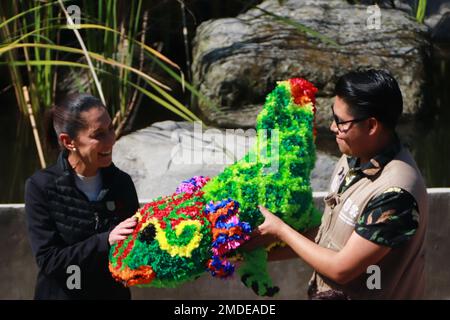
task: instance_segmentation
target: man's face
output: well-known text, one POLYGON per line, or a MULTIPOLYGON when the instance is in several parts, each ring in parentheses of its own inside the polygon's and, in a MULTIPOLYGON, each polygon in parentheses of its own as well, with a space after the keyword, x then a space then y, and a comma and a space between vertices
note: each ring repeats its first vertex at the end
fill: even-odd
POLYGON ((346 155, 359 158, 364 154, 365 148, 367 145, 367 140, 369 137, 369 131, 365 120, 359 119, 352 115, 348 106, 340 97, 336 96, 332 109, 335 117, 332 122, 330 129, 336 136, 336 141, 341 152, 346 155), (336 120, 340 123, 347 122, 342 124, 337 125, 336 120), (356 119, 357 121, 351 122, 356 119))

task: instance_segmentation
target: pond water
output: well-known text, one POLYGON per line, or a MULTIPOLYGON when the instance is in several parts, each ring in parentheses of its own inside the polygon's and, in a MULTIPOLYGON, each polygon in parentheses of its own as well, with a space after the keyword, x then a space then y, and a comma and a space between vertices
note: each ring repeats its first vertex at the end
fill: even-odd
MULTIPOLYGON (((408 144, 425 178, 428 187, 450 187, 450 181, 450 50, 449 46, 440 45, 434 48, 429 67, 430 75, 426 110, 412 120, 404 122, 400 125, 399 133, 403 141, 408 144)), ((21 116, 15 104, 13 89, 3 90, 8 87, 7 78, 3 77, 0 84, 0 99, 2 107, 0 113, 0 203, 14 203, 23 202, 24 183, 27 178, 40 168, 35 145, 28 118, 21 116)), ((150 108, 141 107, 137 118, 141 120, 133 128, 137 129, 155 122, 168 119, 179 120, 160 107, 150 108)), ((318 149, 334 155, 340 155, 335 143, 334 138, 327 130, 319 131, 317 142, 318 149)), ((51 155, 47 163, 54 161, 56 155, 51 155)), ((3 74, 7 74, 5 68, 0 68, 3 74)), ((143 104, 149 102, 143 99, 143 104)))

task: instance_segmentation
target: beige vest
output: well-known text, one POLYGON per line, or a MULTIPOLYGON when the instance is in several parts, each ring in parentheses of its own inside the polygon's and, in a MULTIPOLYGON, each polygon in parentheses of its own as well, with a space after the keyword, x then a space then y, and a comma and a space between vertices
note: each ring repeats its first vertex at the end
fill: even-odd
POLYGON ((342 286, 315 272, 311 280, 311 284, 317 286, 317 292, 323 292, 332 289, 341 290, 352 299, 419 299, 423 296, 425 283, 425 236, 428 220, 428 208, 426 187, 412 155, 403 147, 391 162, 383 168, 381 173, 372 180, 367 177, 362 178, 341 194, 337 194, 338 189, 349 169, 346 156, 342 157, 338 163, 333 174, 329 194, 325 199, 326 205, 318 235, 315 240, 320 246, 339 251, 343 248, 354 230, 355 224, 363 210, 372 198, 379 195, 391 187, 399 187, 409 192, 415 199, 419 208, 419 226, 414 236, 398 248, 394 248, 376 265, 380 267, 381 283, 381 289, 368 289, 367 280, 373 273, 364 273, 356 279, 342 286))

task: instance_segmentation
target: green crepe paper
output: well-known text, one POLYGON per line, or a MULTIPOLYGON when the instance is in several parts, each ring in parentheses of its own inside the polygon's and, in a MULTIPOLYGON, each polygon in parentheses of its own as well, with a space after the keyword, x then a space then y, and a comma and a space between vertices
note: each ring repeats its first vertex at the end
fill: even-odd
MULTIPOLYGON (((321 213, 314 207, 312 191, 310 184, 310 174, 314 167, 316 158, 313 131, 314 114, 310 108, 299 106, 295 104, 291 95, 289 82, 283 81, 267 96, 264 107, 257 118, 256 125, 257 133, 256 144, 244 158, 224 170, 224 172, 212 179, 203 189, 206 201, 230 197, 240 203, 240 219, 249 223, 254 228, 263 222, 263 217, 256 206, 263 205, 295 229, 300 231, 304 231, 320 225, 321 213), (278 169, 271 172, 266 171, 276 160, 276 153, 271 151, 273 135, 271 129, 277 129, 279 138, 278 151, 278 169), (251 154, 257 162, 250 162, 251 154), (266 139, 261 133, 266 130, 266 139)), ((243 264, 238 270, 245 285, 252 288, 258 295, 272 296, 277 292, 277 288, 273 286, 270 276, 267 271, 267 252, 263 249, 259 249, 252 252, 242 252, 244 259, 243 264)))
POLYGON ((313 123, 314 115, 311 108, 299 106, 293 102, 288 81, 283 81, 268 95, 263 109, 257 117, 256 126, 258 134, 255 145, 244 158, 227 168, 203 187, 204 197, 207 202, 227 198, 232 198, 240 203, 240 219, 249 223, 253 228, 262 223, 263 218, 258 209, 257 205, 263 205, 282 219, 296 230, 305 231, 320 224, 320 214, 315 209, 313 203, 312 190, 310 186, 310 175, 316 160, 313 132, 313 123), (278 170, 269 171, 270 167, 277 162, 276 154, 271 149, 273 137, 271 129, 277 129, 279 138, 278 155, 278 170), (250 154, 256 155, 257 162, 250 162, 250 154), (261 135, 263 128, 267 133, 267 140, 261 135))
POLYGON ((247 287, 252 288, 255 293, 260 296, 272 296, 276 294, 279 290, 279 288, 273 286, 272 281, 267 269, 267 262, 266 264, 268 253, 264 248, 260 248, 252 251, 243 253, 244 263, 238 268, 238 273, 240 276, 242 281, 247 287))
MULTIPOLYGON (((311 105, 301 106, 294 103, 289 81, 283 81, 268 95, 263 109, 257 117, 256 126, 258 134, 256 142, 247 155, 207 183, 202 190, 204 194, 202 198, 195 197, 178 206, 162 219, 166 224, 167 241, 172 244, 186 244, 194 230, 188 226, 178 238, 171 228, 171 219, 193 219, 177 210, 197 202, 208 203, 230 198, 240 203, 240 220, 247 222, 254 228, 263 222, 263 217, 256 206, 263 205, 295 229, 301 231, 308 230, 320 224, 321 214, 314 208, 310 178, 316 160, 313 127, 314 116, 311 105), (273 143, 276 139, 276 133, 273 129, 278 130, 278 145, 272 150, 273 143), (256 158, 258 161, 249 161, 256 158), (270 170, 273 165, 275 170, 270 170)), ((124 257, 123 264, 133 269, 146 265, 151 266, 157 276, 151 283, 141 286, 164 287, 176 287, 181 283, 198 277, 206 270, 206 262, 211 256, 211 235, 209 222, 206 220, 201 230, 202 237, 199 247, 192 251, 192 257, 172 256, 161 248, 156 238, 149 244, 137 238, 134 245, 128 255, 124 257)), ((244 283, 259 295, 272 296, 279 290, 273 286, 267 267, 267 252, 263 249, 258 249, 251 252, 240 252, 245 258, 238 271, 244 283)), ((110 253, 110 261, 113 267, 117 265, 117 258, 112 256, 116 246, 112 246, 110 253)), ((158 209, 172 208, 171 201, 167 200, 158 209)), ((126 247, 129 237, 119 251, 119 257, 126 247)))

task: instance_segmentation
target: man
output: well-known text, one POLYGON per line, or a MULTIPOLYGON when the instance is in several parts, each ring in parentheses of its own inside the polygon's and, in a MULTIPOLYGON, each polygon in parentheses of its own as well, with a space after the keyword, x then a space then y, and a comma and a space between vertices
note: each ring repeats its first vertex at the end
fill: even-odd
POLYGON ((311 279, 308 294, 311 299, 417 299, 422 297, 424 290, 424 240, 428 217, 427 193, 423 179, 411 155, 400 143, 395 131, 395 127, 402 112, 403 104, 402 96, 397 82, 387 71, 369 70, 349 73, 339 79, 335 88, 336 97, 332 107, 333 119, 330 129, 336 135, 336 141, 343 156, 337 164, 332 177, 329 193, 325 199, 325 209, 320 227, 315 237, 301 235, 263 207, 259 207, 266 220, 257 228, 262 235, 272 235, 284 242, 300 257, 315 270, 311 279), (377 279, 369 279, 374 271, 377 279))

